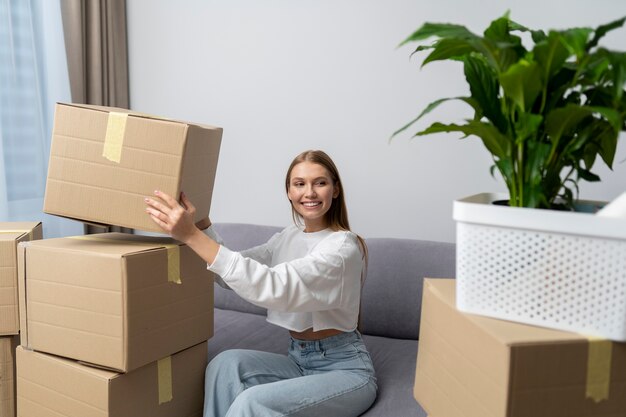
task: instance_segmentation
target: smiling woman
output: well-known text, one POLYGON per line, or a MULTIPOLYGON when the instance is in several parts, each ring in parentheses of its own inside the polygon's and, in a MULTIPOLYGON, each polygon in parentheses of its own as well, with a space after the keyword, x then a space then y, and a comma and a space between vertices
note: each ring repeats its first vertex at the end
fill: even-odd
MULTIPOLYGON (((170 196, 157 191, 156 198, 146 198, 147 214, 169 234, 185 243, 207 262, 209 269, 213 271, 219 284, 234 291, 248 301, 268 309, 267 321, 290 331, 291 339, 288 356, 265 352, 234 350, 222 352, 211 361, 206 372, 204 417, 229 415, 246 416, 287 415, 297 411, 303 415, 329 415, 358 416, 368 409, 375 399, 377 387, 372 362, 357 328, 363 279, 367 261, 367 251, 362 238, 350 231, 343 190, 337 168, 327 153, 318 150, 301 152, 290 164, 285 180, 286 192, 291 204, 295 224, 276 234, 265 244, 237 253, 220 244, 221 239, 210 226, 203 232, 193 223, 194 205, 182 194, 180 203, 170 196)), ((207 218, 203 226, 211 225, 207 218)))

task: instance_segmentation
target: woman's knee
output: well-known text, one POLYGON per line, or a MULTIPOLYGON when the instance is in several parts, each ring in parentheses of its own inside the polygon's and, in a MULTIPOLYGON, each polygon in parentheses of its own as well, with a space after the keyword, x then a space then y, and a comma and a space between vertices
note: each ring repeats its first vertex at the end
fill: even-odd
POLYGON ((222 376, 226 375, 233 376, 240 376, 248 370, 252 366, 258 366, 258 362, 254 358, 255 351, 240 349, 231 349, 219 353, 211 360, 207 366, 205 373, 205 377, 207 380, 217 377, 218 375, 222 376))
POLYGON ((233 350, 228 350, 220 353, 215 356, 209 363, 206 368, 205 373, 205 379, 208 380, 216 378, 218 375, 222 375, 225 373, 230 373, 238 368, 239 356, 237 352, 233 350))
POLYGON ((267 415, 271 414, 272 406, 271 404, 273 395, 271 391, 269 392, 262 386, 253 386, 243 391, 237 396, 229 409, 227 416, 233 416, 244 417, 259 415, 267 415))

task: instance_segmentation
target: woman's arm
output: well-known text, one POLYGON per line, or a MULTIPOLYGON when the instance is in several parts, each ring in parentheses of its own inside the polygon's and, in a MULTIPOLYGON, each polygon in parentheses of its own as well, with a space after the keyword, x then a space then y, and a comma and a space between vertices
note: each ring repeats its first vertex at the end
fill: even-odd
POLYGON ((226 283, 243 298, 254 304, 279 311, 300 312, 329 310, 344 305, 344 288, 349 287, 351 292, 358 291, 363 263, 355 236, 350 233, 339 233, 327 241, 323 242, 311 253, 302 257, 270 267, 223 248, 216 260, 209 268, 220 276, 226 283))
POLYGON ((180 204, 170 196, 157 190, 154 193, 161 201, 146 196, 145 201, 147 205, 146 210, 154 222, 162 228, 167 233, 175 239, 184 243, 197 253, 209 265, 213 263, 220 248, 219 244, 208 236, 195 225, 193 221, 196 209, 182 192, 180 204))

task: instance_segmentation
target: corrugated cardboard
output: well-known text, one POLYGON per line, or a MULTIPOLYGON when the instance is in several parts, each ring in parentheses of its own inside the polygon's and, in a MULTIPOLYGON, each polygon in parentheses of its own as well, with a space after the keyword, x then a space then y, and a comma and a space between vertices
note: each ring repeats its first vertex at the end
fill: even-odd
POLYGON ((211 338, 213 329, 213 275, 206 268, 206 263, 188 247, 171 239, 114 233, 96 235, 42 240, 19 245, 18 250, 22 344, 32 349, 94 364, 123 372, 131 370, 211 338), (171 281, 168 273, 168 244, 172 244, 180 253, 180 269, 181 285, 171 281))
POLYGON ((424 284, 422 316, 414 391, 414 396, 429 415, 452 417, 617 417, 626 416, 626 344, 612 343, 609 398, 599 402, 586 398, 587 368, 589 341, 582 335, 461 313, 455 307, 455 280, 427 279, 424 284))
POLYGON ((17 258, 16 247, 19 242, 42 238, 42 226, 40 222, 0 222, 0 335, 13 335, 19 333, 18 298, 17 273, 17 258))
POLYGON ((221 128, 177 121, 151 116, 116 108, 58 103, 56 107, 47 181, 44 203, 44 212, 89 222, 122 226, 147 231, 161 231, 145 212, 144 196, 152 196, 155 188, 177 198, 182 190, 196 207, 196 222, 208 216, 222 134, 221 128), (123 140, 119 162, 103 157, 103 153, 111 144, 112 130, 109 120, 113 113, 113 121, 118 114, 128 114, 125 126, 118 131, 118 139, 123 140))
POLYGON ((203 382, 207 359, 207 343, 205 342, 171 356, 171 379, 159 374, 157 362, 152 363, 126 374, 122 374, 83 365, 75 361, 27 350, 20 346, 17 350, 17 416, 22 417, 201 417, 203 405, 203 382), (160 404, 159 391, 165 389, 171 393, 171 400, 160 404), (171 389, 167 388, 167 383, 171 383, 171 389))
POLYGON ((8 336, 4 337, 0 337, 0 417, 16 417, 16 409, 15 405, 16 401, 15 358, 15 350, 19 342, 19 336, 8 336))

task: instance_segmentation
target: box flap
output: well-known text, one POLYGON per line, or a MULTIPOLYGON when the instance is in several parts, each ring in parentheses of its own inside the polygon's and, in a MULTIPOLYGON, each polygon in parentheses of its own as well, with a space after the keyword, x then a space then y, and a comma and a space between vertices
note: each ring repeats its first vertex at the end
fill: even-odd
POLYGON ((91 253, 101 256, 109 256, 120 257, 148 251, 163 249, 172 245, 181 246, 185 245, 171 238, 134 235, 122 233, 101 233, 99 234, 48 239, 33 242, 32 246, 36 248, 48 248, 52 250, 73 251, 85 253, 91 253))
MULTIPOLYGON (((0 241, 7 240, 15 240, 29 233, 35 229, 39 229, 39 232, 41 232, 41 222, 0 222, 0 241)), ((33 237, 41 239, 41 236, 37 237, 33 237)))
POLYGON ((140 112, 129 109, 96 105, 76 103, 62 103, 60 102, 56 105, 62 106, 66 106, 89 109, 99 111, 106 113, 115 112, 128 114, 130 116, 175 123, 189 125, 198 126, 207 129, 211 129, 222 130, 222 128, 210 125, 188 122, 150 114, 140 112))
POLYGON ((11 222, 9 223, 0 223, 0 335, 5 334, 18 334, 20 327, 19 315, 18 286, 17 278, 18 276, 16 245, 29 240, 42 238, 42 226, 40 222, 11 222))

